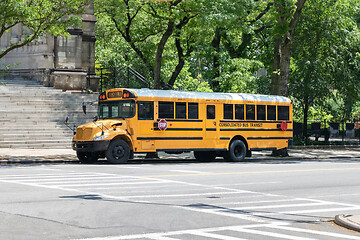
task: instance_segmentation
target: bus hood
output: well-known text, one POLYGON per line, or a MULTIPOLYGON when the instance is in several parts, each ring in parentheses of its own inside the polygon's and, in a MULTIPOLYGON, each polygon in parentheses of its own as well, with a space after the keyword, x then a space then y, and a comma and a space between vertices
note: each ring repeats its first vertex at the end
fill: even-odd
POLYGON ((106 136, 109 136, 113 130, 113 127, 116 126, 117 128, 126 129, 127 123, 126 125, 126 121, 114 120, 109 119, 107 120, 99 120, 95 122, 92 122, 81 125, 77 127, 76 133, 74 137, 74 141, 91 141, 96 140, 95 137, 98 137, 97 140, 105 140, 106 136), (100 136, 105 136, 103 137, 101 138, 100 136))

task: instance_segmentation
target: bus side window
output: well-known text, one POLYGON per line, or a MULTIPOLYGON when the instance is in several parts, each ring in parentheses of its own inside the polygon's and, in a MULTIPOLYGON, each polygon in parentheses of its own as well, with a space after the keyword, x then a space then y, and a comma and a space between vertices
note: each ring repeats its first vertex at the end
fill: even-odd
POLYGON ((278 120, 289 120, 289 106, 278 106, 278 120))
POLYGON ((235 119, 240 120, 244 120, 244 105, 242 104, 235 104, 235 119))
POLYGON ((188 119, 198 119, 198 103, 188 103, 188 119))
POLYGON ((174 102, 159 102, 159 118, 163 118, 174 119, 174 102))
POLYGON ((276 120, 276 106, 270 105, 268 105, 267 108, 267 120, 276 120))
POLYGON ((207 105, 207 119, 215 119, 215 105, 207 105))
POLYGON ((175 109, 176 118, 179 119, 186 119, 186 103, 184 102, 176 102, 175 105, 176 111, 175 109))
POLYGON ((138 119, 141 120, 153 120, 154 118, 154 103, 152 102, 138 102, 138 119))
POLYGON ((255 105, 246 105, 246 119, 249 120, 255 120, 255 105))
POLYGON ((257 105, 257 120, 266 120, 266 118, 265 105, 257 105))
POLYGON ((224 111, 223 116, 224 114, 224 119, 233 119, 233 104, 224 104, 223 107, 224 111))

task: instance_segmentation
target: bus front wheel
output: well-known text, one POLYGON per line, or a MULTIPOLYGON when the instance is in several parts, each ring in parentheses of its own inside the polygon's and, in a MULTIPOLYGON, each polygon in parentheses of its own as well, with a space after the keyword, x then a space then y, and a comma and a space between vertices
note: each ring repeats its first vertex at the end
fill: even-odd
POLYGON ((105 154, 105 155, 107 159, 110 163, 118 164, 122 163, 126 163, 130 157, 130 148, 128 144, 123 140, 122 139, 118 139, 111 142, 105 154))
POLYGON ((81 152, 77 151, 77 156, 80 162, 85 164, 89 164, 93 163, 97 161, 99 157, 96 153, 88 152, 81 152))
POLYGON ((247 148, 244 142, 240 140, 235 140, 230 143, 230 145, 229 150, 226 152, 224 156, 225 160, 229 161, 238 162, 243 161, 245 157, 247 152, 247 148))

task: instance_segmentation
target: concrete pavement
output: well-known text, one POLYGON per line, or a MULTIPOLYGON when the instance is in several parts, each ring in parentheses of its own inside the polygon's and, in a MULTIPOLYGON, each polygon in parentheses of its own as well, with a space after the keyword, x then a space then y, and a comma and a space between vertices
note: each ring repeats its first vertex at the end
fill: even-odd
MULTIPOLYGON (((71 149, 24 149, 4 148, 0 148, 0 164, 2 165, 6 164, 27 163, 57 163, 78 162, 75 151, 71 149)), ((335 149, 333 148, 321 149, 297 148, 289 149, 289 157, 276 157, 270 156, 271 152, 267 151, 257 152, 253 152, 252 157, 247 159, 248 161, 275 160, 324 160, 349 159, 360 159, 360 148, 343 148, 335 149)), ((360 232, 360 215, 337 215, 335 218, 335 223, 346 228, 360 232)), ((192 153, 186 153, 178 155, 170 155, 163 152, 159 153, 160 160, 166 160, 179 159, 190 160, 194 158, 192 153)), ((135 155, 135 159, 144 159, 144 155, 135 155)))

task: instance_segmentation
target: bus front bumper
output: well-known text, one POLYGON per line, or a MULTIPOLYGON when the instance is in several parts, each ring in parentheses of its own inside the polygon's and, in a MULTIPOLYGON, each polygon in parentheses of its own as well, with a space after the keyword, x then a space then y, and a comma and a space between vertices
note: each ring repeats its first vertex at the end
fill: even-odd
POLYGON ((103 152, 107 150, 110 143, 110 140, 106 140, 104 141, 86 141, 88 142, 82 141, 74 141, 72 142, 72 146, 73 150, 80 152, 103 152))

